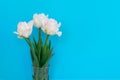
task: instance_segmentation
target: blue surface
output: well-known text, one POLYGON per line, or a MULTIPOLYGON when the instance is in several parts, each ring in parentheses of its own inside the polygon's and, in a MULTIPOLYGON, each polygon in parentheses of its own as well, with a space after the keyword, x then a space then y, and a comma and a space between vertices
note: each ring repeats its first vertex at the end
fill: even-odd
MULTIPOLYGON (((52 38, 51 38, 55 47, 54 51, 55 53, 54 57, 51 59, 50 64, 50 70, 49 72, 50 76, 50 80, 120 80, 120 0, 0 0, 0 55, 0 80, 32 80, 32 69, 30 56, 29 52, 29 48, 25 41, 17 38, 15 34, 12 33, 16 30, 16 26, 19 21, 29 21, 34 13, 39 13, 43 12, 56 19, 62 23, 61 29, 63 32, 63 36, 59 39, 56 35, 52 38)), ((37 35, 37 31, 32 34, 37 35)))

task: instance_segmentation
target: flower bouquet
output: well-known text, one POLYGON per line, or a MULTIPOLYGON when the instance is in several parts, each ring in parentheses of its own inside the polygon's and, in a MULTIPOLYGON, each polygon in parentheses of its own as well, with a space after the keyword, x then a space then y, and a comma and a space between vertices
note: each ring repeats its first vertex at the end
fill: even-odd
POLYGON ((34 74, 33 75, 33 80, 49 80, 48 72, 49 66, 49 61, 53 54, 53 47, 51 45, 51 40, 50 42, 49 37, 56 34, 56 35, 61 36, 62 34, 62 33, 59 29, 61 25, 61 23, 58 23, 55 19, 49 18, 48 17, 48 16, 42 13, 43 14, 34 14, 33 16, 33 20, 29 21, 28 23, 26 22, 19 22, 18 25, 17 32, 14 33, 18 35, 18 38, 22 38, 25 39, 28 44, 30 48, 30 51, 32 62, 34 74), (33 36, 31 40, 30 35, 32 34, 33 26, 37 28, 38 28, 38 37, 37 41, 33 36), (42 36, 41 34, 43 31, 46 35, 46 39, 44 41, 42 36))

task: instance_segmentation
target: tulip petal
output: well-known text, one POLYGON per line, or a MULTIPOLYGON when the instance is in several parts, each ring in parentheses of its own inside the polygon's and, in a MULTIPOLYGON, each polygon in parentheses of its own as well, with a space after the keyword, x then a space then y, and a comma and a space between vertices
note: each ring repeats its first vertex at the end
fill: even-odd
POLYGON ((61 30, 60 32, 59 30, 56 34, 60 37, 62 34, 61 30))

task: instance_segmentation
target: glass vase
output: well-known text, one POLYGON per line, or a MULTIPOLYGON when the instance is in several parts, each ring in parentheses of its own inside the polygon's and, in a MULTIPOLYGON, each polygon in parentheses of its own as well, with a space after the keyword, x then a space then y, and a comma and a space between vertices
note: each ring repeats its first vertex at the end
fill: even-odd
POLYGON ((48 67, 41 67, 43 68, 37 67, 33 67, 34 72, 33 79, 34 80, 49 80, 48 71, 48 67))

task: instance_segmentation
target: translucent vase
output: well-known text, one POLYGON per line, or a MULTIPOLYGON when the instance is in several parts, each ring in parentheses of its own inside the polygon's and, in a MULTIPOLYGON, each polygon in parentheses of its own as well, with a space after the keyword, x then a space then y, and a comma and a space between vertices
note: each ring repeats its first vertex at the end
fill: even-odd
POLYGON ((34 72, 33 79, 34 80, 49 80, 48 71, 48 67, 41 67, 43 68, 37 67, 33 67, 34 72))

